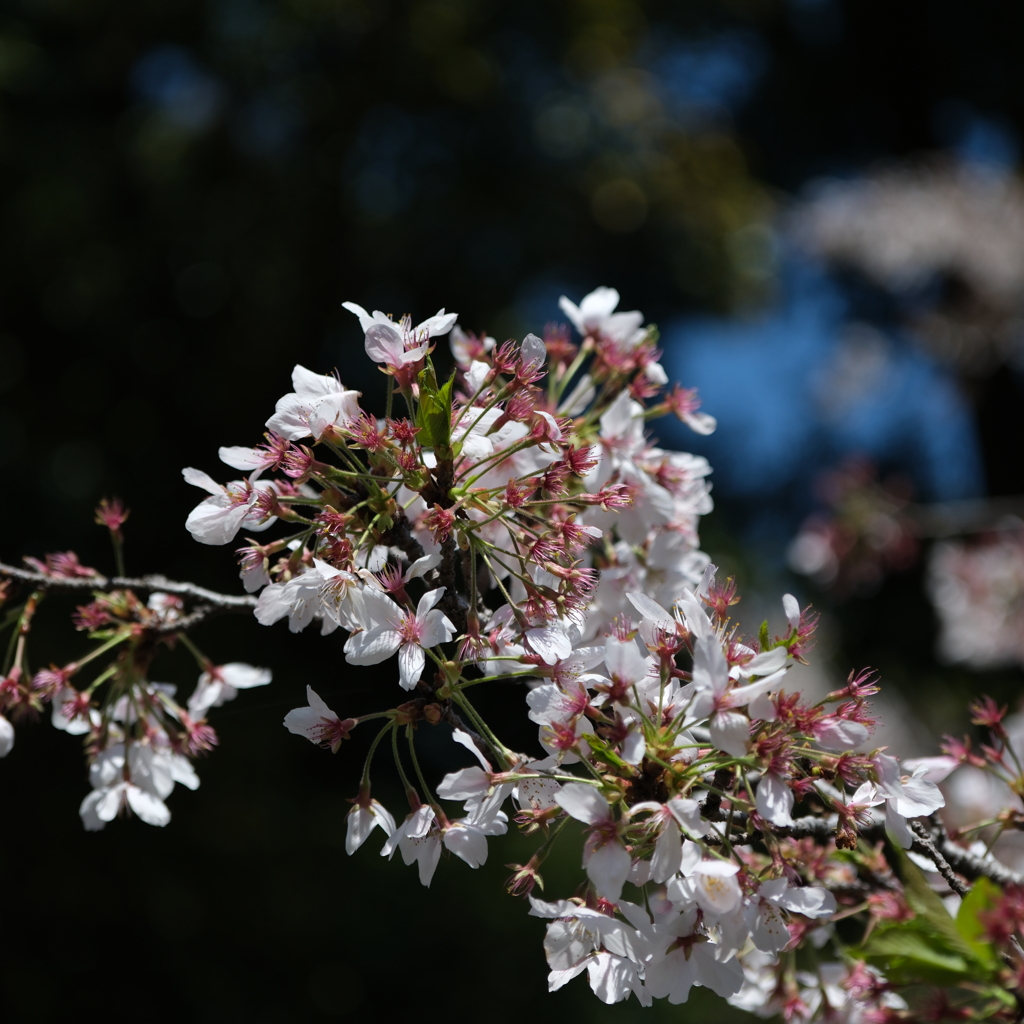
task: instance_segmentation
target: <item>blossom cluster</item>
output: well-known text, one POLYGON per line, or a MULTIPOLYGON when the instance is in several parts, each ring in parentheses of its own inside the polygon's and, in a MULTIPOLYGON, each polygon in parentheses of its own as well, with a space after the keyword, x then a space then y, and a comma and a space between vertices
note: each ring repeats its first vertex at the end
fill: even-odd
POLYGON ((945 661, 965 663, 979 669, 1024 664, 1024 531, 1019 522, 1011 520, 1003 530, 993 531, 970 544, 949 540, 936 544, 930 553, 927 572, 927 588, 940 622, 939 652, 945 661))
MULTIPOLYGON (((901 886, 876 845, 885 834, 895 851, 915 846, 912 819, 931 816, 944 804, 932 764, 904 765, 879 748, 862 753, 874 724, 867 698, 878 690, 869 672, 851 676, 846 686, 815 705, 786 690, 786 674, 811 646, 816 618, 787 594, 785 634, 742 638, 729 613, 738 596, 698 548, 697 519, 712 508, 704 459, 658 448, 645 433, 648 420, 671 411, 700 433, 715 429, 692 391, 670 390, 640 313, 617 313, 618 293, 600 288, 577 304, 561 301, 581 340, 559 328, 504 344, 463 332, 445 310, 417 325, 347 303, 364 332, 366 353, 390 377, 387 415, 373 419, 339 380, 295 367, 292 392, 280 400, 261 447, 221 449, 221 459, 249 476, 220 487, 191 469, 185 477, 211 491, 186 524, 198 541, 217 544, 278 519, 293 526, 290 536, 265 544, 252 539, 239 553, 246 590, 259 591, 257 619, 347 632, 343 656, 352 665, 374 665, 397 656, 396 683, 412 697, 388 712, 342 719, 309 687, 308 704, 285 717, 287 729, 335 751, 361 720, 383 718, 348 818, 347 849, 353 853, 380 827, 385 857, 398 851, 428 885, 445 850, 476 868, 487 860, 488 841, 515 825, 540 839, 538 852, 510 878, 509 890, 530 897, 531 913, 549 921, 545 946, 553 990, 585 971, 599 999, 682 1002, 697 984, 743 1005, 808 1019, 846 1006, 878 1016, 907 1009, 877 966, 843 955, 798 981, 782 952, 804 943, 841 949, 831 920, 857 910, 866 873, 891 891, 901 886), (511 750, 476 710, 468 690, 482 683, 520 682, 542 756, 511 750), (541 901, 542 864, 570 821, 582 826, 584 882, 571 900, 541 901), (431 786, 416 756, 417 729, 443 722, 478 761, 431 786), (404 817, 383 807, 372 795, 370 766, 388 735, 410 807, 404 817), (456 372, 441 386, 431 356, 435 338, 448 334, 456 372), (398 394, 406 417, 392 412, 398 394)), ((871 911, 875 922, 887 920, 889 904, 871 911)))
MULTIPOLYGON (((1024 982, 1024 971, 1010 953, 1024 918, 1019 878, 954 843, 935 816, 946 800, 936 783, 981 761, 1019 801, 1024 781, 999 710, 979 704, 974 721, 994 731, 982 755, 950 739, 942 757, 906 763, 870 744, 877 679, 867 670, 814 704, 789 679, 813 644, 817 615, 786 594, 783 631, 743 634, 731 615, 740 595, 699 548, 698 522, 712 507, 705 459, 660 448, 646 432, 649 420, 671 413, 701 434, 716 428, 692 389, 668 388, 655 337, 639 312, 618 312, 618 293, 602 288, 561 308, 579 336, 560 326, 504 344, 462 330, 446 310, 418 324, 345 303, 360 323, 366 355, 388 376, 386 415, 370 415, 340 379, 298 366, 258 445, 220 448, 220 459, 239 475, 225 483, 191 467, 184 479, 206 492, 185 526, 204 545, 236 544, 245 598, 159 580, 107 580, 66 554, 12 575, 38 588, 13 614, 22 640, 46 587, 93 589, 75 620, 96 645, 74 664, 29 674, 21 640, 0 686, 3 708, 31 712, 51 703, 54 725, 85 737, 93 791, 81 804, 86 828, 99 828, 122 811, 164 825, 172 786, 198 784, 191 760, 217 741, 206 714, 244 688, 269 683, 269 672, 239 663, 214 667, 193 644, 188 629, 212 611, 251 608, 259 623, 334 633, 350 666, 393 665, 393 706, 355 717, 336 714, 313 688, 283 722, 289 731, 336 753, 363 722, 377 727, 347 821, 346 849, 353 854, 380 829, 383 857, 401 856, 429 886, 445 852, 476 869, 511 824, 539 841, 535 854, 507 882, 547 924, 544 945, 552 990, 585 973, 599 999, 684 1002, 699 985, 757 1013, 798 1019, 915 1020, 901 987, 937 983, 931 960, 945 958, 939 996, 954 990, 975 1020, 1004 1014, 1024 982), (521 711, 538 729, 533 751, 513 749, 478 709, 474 688, 492 683, 522 690, 521 711), (175 642, 190 648, 203 674, 185 705, 149 673, 157 649, 175 642), (581 885, 568 898, 542 900, 544 863, 556 845, 582 833, 581 885), (429 780, 416 752, 419 734, 445 728, 474 764, 429 780), (380 753, 390 753, 409 806, 386 808, 374 795, 373 773, 380 753), (441 382, 432 354, 446 335, 455 370, 441 382), (947 885, 964 898, 955 922, 935 891, 947 885), (114 659, 85 686, 71 681, 108 653, 114 659), (982 877, 970 892, 960 876, 982 877)), ((99 511, 120 561, 122 513, 108 505, 99 511)), ((1015 828, 1010 814, 978 827, 1015 828)))
POLYGON ((852 594, 868 594, 878 589, 887 574, 911 568, 919 552, 918 525, 908 513, 909 489, 906 482, 900 480, 878 481, 874 467, 862 459, 850 459, 840 466, 821 475, 817 489, 828 510, 807 517, 789 547, 787 557, 791 569, 812 579, 815 583, 840 597, 852 594))

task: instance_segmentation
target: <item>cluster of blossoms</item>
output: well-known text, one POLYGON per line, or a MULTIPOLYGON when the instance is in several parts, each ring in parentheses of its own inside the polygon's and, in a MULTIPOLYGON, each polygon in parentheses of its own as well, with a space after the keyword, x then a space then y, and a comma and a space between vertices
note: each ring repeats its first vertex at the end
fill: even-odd
POLYGON ((235 697, 239 690, 270 683, 271 671, 238 662, 216 666, 198 650, 186 632, 212 612, 211 600, 230 607, 236 600, 187 584, 176 584, 158 577, 130 580, 123 578, 122 526, 129 513, 115 500, 97 508, 97 521, 111 531, 120 576, 110 579, 82 563, 73 552, 52 553, 43 560, 26 559, 32 570, 1 569, 0 604, 11 606, 3 625, 15 627, 0 679, 0 757, 8 754, 14 745, 14 721, 36 719, 48 706, 53 727, 84 739, 91 789, 79 808, 84 827, 95 832, 128 809, 147 824, 164 826, 171 818, 165 802, 177 783, 194 790, 200 785, 192 761, 218 744, 216 732, 206 720, 207 711, 235 697), (30 670, 26 644, 39 604, 50 590, 87 594, 93 599, 77 608, 72 619, 77 630, 87 635, 94 645, 72 662, 30 670), (180 643, 193 653, 201 670, 198 682, 185 704, 176 700, 176 685, 151 680, 151 665, 160 651, 180 643), (201 603, 189 614, 183 596, 160 589, 165 585, 201 603), (23 601, 14 600, 13 588, 27 583, 31 589, 23 601))
POLYGON ((934 545, 928 561, 927 589, 940 621, 939 653, 947 661, 965 663, 977 668, 1024 665, 1024 529, 1017 520, 1006 529, 983 536, 971 544, 955 541, 947 541, 934 545))
POLYGON ((886 575, 909 568, 916 560, 919 548, 918 525, 909 514, 909 489, 904 481, 894 480, 879 482, 874 466, 862 459, 851 459, 839 467, 821 475, 817 490, 827 509, 809 516, 791 543, 787 555, 790 568, 840 596, 855 593, 870 593, 877 590, 886 575))
MULTIPOLYGON (((487 861, 489 840, 515 826, 539 840, 537 852, 509 879, 509 891, 529 897, 532 914, 548 921, 544 945, 553 990, 584 972, 599 999, 684 1002, 697 984, 752 1010, 796 1020, 918 1020, 897 987, 938 980, 925 953, 944 960, 943 993, 957 992, 957 1012, 1008 1019, 1024 970, 1009 950, 1021 925, 1019 880, 1003 867, 1003 884, 975 885, 954 922, 924 874, 967 893, 949 858, 966 877, 986 876, 983 860, 953 846, 934 816, 945 801, 935 780, 959 761, 900 763, 882 749, 871 750, 873 676, 861 672, 816 704, 787 687, 788 673, 812 645, 816 617, 787 594, 782 635, 743 636, 730 614, 739 596, 698 548, 697 523, 711 507, 705 460, 654 445, 644 429, 652 417, 672 413, 701 433, 715 429, 691 390, 667 389, 653 334, 638 312, 616 312, 618 293, 604 287, 562 308, 581 338, 560 327, 505 344, 463 332, 445 310, 417 325, 346 303, 364 331, 366 353, 389 378, 386 415, 376 419, 338 379, 297 367, 259 446, 222 448, 219 456, 241 476, 223 485, 193 468, 184 477, 209 493, 186 520, 191 534, 205 544, 228 544, 242 533, 241 577, 258 621, 344 632, 343 657, 351 665, 378 665, 396 657, 397 706, 357 717, 338 716, 313 689, 283 723, 292 732, 335 752, 363 721, 379 723, 347 821, 347 850, 354 853, 380 828, 385 857, 399 853, 429 886, 444 850, 475 868, 487 861), (472 687, 492 683, 519 685, 539 738, 534 753, 513 750, 477 709, 472 687), (583 828, 582 880, 570 898, 544 901, 541 869, 555 844, 583 828), (476 763, 431 782, 417 757, 417 734, 444 727, 476 763), (390 750, 409 805, 405 814, 386 809, 373 795, 371 770, 380 749, 390 750), (456 371, 441 384, 431 357, 437 338, 448 334, 456 371), (286 528, 277 540, 248 537, 277 523, 286 528)), ((186 755, 203 746, 206 709, 269 676, 246 666, 206 667, 195 696, 182 709, 140 666, 120 669, 119 685, 89 728, 95 793, 82 808, 87 825, 127 806, 146 821, 174 781, 195 781, 186 755)), ((187 612, 165 597, 152 599, 160 624, 144 624, 137 606, 123 616, 131 656, 140 660, 161 636, 187 639, 187 612)), ((100 617, 127 591, 113 589, 79 613, 103 648, 126 632, 100 617)), ((91 722, 91 688, 77 694, 82 708, 64 718, 91 722)))
POLYGON ((813 253, 837 266, 856 269, 882 287, 902 296, 942 278, 956 285, 942 290, 939 302, 908 304, 911 327, 935 355, 971 375, 989 373, 1007 359, 1020 358, 1024 287, 1024 187, 1016 176, 933 158, 911 165, 883 167, 857 179, 835 180, 818 189, 796 208, 790 221, 793 238, 813 253))

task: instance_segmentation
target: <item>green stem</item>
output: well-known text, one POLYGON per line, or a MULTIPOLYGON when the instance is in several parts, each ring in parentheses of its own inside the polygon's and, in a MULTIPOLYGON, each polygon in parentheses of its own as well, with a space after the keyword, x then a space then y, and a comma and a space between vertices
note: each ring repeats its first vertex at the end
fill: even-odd
POLYGON ((118 576, 122 578, 126 576, 123 547, 123 538, 118 531, 111 531, 111 537, 114 550, 114 556, 116 572, 118 576))
POLYGON ((514 763, 515 759, 512 755, 512 751, 505 747, 483 720, 469 701, 459 689, 453 689, 452 698, 466 714, 471 721, 474 727, 483 737, 491 748, 498 760, 508 766, 514 763))
POLYGON ((406 724, 406 733, 410 754, 413 764, 416 776, 423 790, 427 802, 440 813, 443 814, 441 807, 426 781, 424 776, 416 753, 414 739, 414 732, 412 722, 406 724))
POLYGON ((75 662, 76 670, 87 664, 103 654, 129 639, 129 633, 121 633, 102 644, 79 660, 75 662))
POLYGON ((401 762, 398 746, 397 736, 398 728, 396 724, 392 724, 391 728, 392 732, 392 746, 394 759, 398 772, 406 791, 407 797, 415 797, 419 799, 418 793, 410 781, 401 762))
POLYGON ((361 781, 361 789, 369 789, 370 781, 370 771, 372 760, 380 743, 389 730, 394 728, 393 721, 388 721, 377 734, 371 744, 364 765, 361 781))
POLYGON ((186 648, 192 654, 200 668, 205 672, 209 670, 213 665, 212 661, 203 654, 189 637, 184 632, 178 635, 181 642, 186 648))

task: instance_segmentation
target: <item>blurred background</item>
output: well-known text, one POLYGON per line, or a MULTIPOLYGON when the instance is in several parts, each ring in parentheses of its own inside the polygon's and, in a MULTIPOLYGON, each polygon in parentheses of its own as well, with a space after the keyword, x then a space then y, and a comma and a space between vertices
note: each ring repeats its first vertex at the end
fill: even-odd
MULTIPOLYGON (((710 457, 717 509, 703 524, 704 547, 747 594, 737 614, 753 630, 765 614, 781 630, 780 592, 791 590, 822 612, 822 635, 805 685, 821 688, 868 664, 882 672, 893 741, 910 753, 936 753, 937 733, 964 729, 966 697, 984 691, 1015 704, 1024 660, 1024 188, 1018 175, 1024 118, 1021 9, 1010 3, 765 0, 9 0, 0 19, 0 463, 6 483, 2 560, 74 548, 86 563, 112 570, 105 534, 91 522, 99 497, 118 495, 134 510, 126 528, 128 572, 162 571, 226 591, 240 588, 230 551, 194 545, 182 523, 201 495, 180 480, 185 464, 218 474, 217 446, 255 443, 296 362, 341 376, 374 409, 384 387, 343 300, 421 319, 444 305, 470 330, 515 338, 559 318, 557 299, 610 284, 659 327, 669 375, 699 389, 721 429, 709 439, 658 426, 663 441, 710 457)), ((527 859, 531 844, 511 838, 479 872, 445 859, 430 891, 421 891, 412 869, 379 861, 373 840, 351 860, 343 852, 345 797, 354 796, 365 742, 358 737, 335 759, 280 728, 310 682, 342 715, 377 710, 393 673, 345 666, 340 643, 239 619, 213 624, 194 638, 213 659, 271 666, 275 683, 212 713, 223 744, 200 768, 201 790, 175 794, 166 831, 125 820, 86 836, 76 813, 88 785, 76 740, 29 723, 0 770, 3 959, 0 992, 6 1020, 54 1020, 87 1004, 111 1018, 284 1021, 350 1016, 518 1019, 664 1020, 732 1012, 699 996, 689 1008, 601 1007, 580 980, 547 996, 541 924, 502 891, 506 860, 527 859)), ((56 598, 32 639, 35 659, 61 661, 81 651, 56 598)), ((434 773, 468 763, 441 732, 424 738, 434 773)), ((156 665, 156 675, 189 690, 198 673, 180 650, 156 665)), ((551 896, 568 895, 578 865, 572 848, 548 872, 551 896)), ((399 795, 385 776, 379 793, 397 811, 399 795)))

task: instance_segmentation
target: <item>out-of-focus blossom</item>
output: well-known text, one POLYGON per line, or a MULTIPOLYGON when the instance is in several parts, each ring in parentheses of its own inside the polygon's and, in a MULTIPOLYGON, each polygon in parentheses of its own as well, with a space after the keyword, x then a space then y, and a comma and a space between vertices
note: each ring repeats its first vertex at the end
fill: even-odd
POLYGON ((974 542, 944 541, 935 544, 928 559, 927 590, 940 621, 938 652, 943 659, 981 669, 1024 664, 1024 527, 1018 526, 979 539, 974 542))
POLYGON ((906 514, 909 498, 907 484, 901 480, 878 481, 874 467, 864 460, 854 459, 837 469, 824 474, 818 484, 818 491, 829 511, 814 514, 805 521, 789 547, 787 555, 791 569, 842 595, 876 590, 887 573, 907 569, 914 561, 919 550, 915 522, 906 514))

